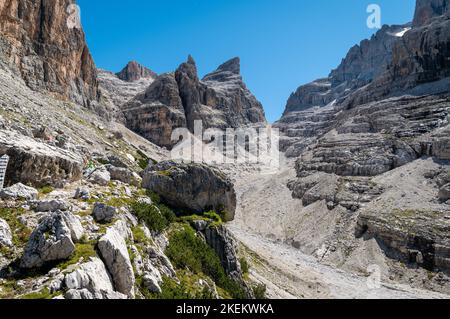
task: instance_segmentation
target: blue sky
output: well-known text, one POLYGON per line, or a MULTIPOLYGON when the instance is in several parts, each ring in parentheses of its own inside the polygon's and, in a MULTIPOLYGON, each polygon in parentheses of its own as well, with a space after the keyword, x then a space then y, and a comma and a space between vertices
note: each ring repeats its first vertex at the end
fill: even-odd
POLYGON ((136 60, 158 73, 174 71, 191 53, 196 60, 200 76, 216 69, 218 65, 235 56, 240 56, 243 77, 249 88, 263 104, 269 121, 273 122, 280 118, 289 95, 300 85, 328 75, 331 69, 338 65, 351 46, 370 36, 375 31, 366 26, 367 16, 366 7, 373 2, 382 7, 382 24, 401 24, 412 20, 415 0, 219 0, 129 0, 125 1, 111 0, 78 0, 83 25, 91 51, 98 67, 118 72, 129 60, 136 60))

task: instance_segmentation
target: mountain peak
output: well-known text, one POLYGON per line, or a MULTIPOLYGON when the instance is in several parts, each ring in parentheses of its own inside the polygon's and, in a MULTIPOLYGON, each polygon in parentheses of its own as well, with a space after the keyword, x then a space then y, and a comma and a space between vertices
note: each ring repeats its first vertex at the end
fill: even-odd
POLYGON ((151 70, 143 66, 137 62, 135 61, 130 61, 120 72, 116 74, 121 80, 128 82, 133 82, 137 81, 142 78, 156 78, 157 74, 151 70))
POLYGON ((413 26, 418 27, 422 26, 430 22, 432 18, 443 15, 450 12, 450 2, 447 0, 417 0, 416 5, 415 13, 413 22, 413 26))
POLYGON ((196 63, 193 57, 189 54, 188 57, 187 62, 185 63, 190 64, 196 66, 196 63))
POLYGON ((240 74, 240 58, 238 57, 236 57, 229 60, 218 67, 218 71, 227 71, 231 72, 235 74, 240 74))

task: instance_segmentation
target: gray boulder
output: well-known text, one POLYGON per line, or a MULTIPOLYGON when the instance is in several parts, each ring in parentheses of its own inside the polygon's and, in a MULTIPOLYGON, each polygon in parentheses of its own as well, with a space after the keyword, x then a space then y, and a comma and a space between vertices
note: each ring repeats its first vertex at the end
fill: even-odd
POLYGON ((99 240, 98 247, 102 257, 113 279, 114 285, 117 291, 130 297, 134 297, 134 287, 135 279, 133 269, 128 252, 125 240, 116 230, 116 229, 112 227, 107 230, 105 235, 99 240))
POLYGON ((117 208, 107 205, 103 203, 97 203, 99 202, 95 203, 92 215, 95 220, 96 221, 102 223, 111 223, 117 214, 117 208))
POLYGON ((49 262, 63 260, 71 256, 75 249, 75 243, 82 235, 81 229, 82 229, 80 222, 71 214, 58 211, 44 218, 33 232, 30 237, 22 258, 21 263, 21 268, 33 268, 40 267, 49 262))
POLYGON ((61 211, 66 211, 70 209, 70 204, 67 202, 63 200, 57 199, 53 200, 48 200, 36 201, 30 202, 30 206, 32 207, 34 211, 39 212, 51 212, 60 210, 61 211))
POLYGON ((438 196, 440 200, 444 202, 450 200, 450 184, 446 184, 440 189, 439 194, 438 196))
POLYGON ((98 168, 93 172, 90 175, 88 179, 91 183, 97 184, 101 186, 107 186, 111 179, 111 177, 109 171, 105 168, 107 167, 101 166, 103 167, 98 168))
POLYGON ((16 200, 20 199, 29 200, 33 200, 37 199, 38 195, 38 191, 35 188, 29 187, 20 183, 19 183, 9 187, 1 190, 0 193, 0 198, 4 200, 16 200))
POLYGON ((115 180, 131 185, 138 187, 141 185, 142 179, 140 176, 131 170, 130 169, 111 166, 110 167, 109 165, 108 170, 110 174, 111 180, 115 180))
POLYGON ((64 296, 65 299, 80 300, 97 300, 101 299, 108 300, 116 300, 127 299, 127 296, 124 295, 120 293, 113 291, 104 291, 93 293, 92 293, 87 289, 83 289, 79 290, 71 289, 72 290, 68 290, 64 296))
POLYGON ((143 187, 157 193, 161 198, 172 206, 195 213, 201 213, 210 210, 215 210, 220 213, 224 213, 226 221, 233 221, 236 207, 236 196, 233 183, 221 172, 206 165, 200 164, 181 164, 170 161, 165 161, 149 167, 143 172, 143 187))
POLYGON ((1 219, 0 220, 0 247, 6 246, 9 247, 13 246, 12 239, 12 235, 11 230, 8 224, 5 220, 1 219))
POLYGON ((87 188, 83 188, 80 187, 79 189, 78 187, 75 193, 74 198, 75 199, 89 200, 90 198, 90 193, 88 189, 87 188))
POLYGON ((81 179, 82 175, 83 160, 79 155, 69 151, 43 143, 22 135, 16 132, 2 130, 0 133, 0 154, 6 154, 10 156, 8 167, 6 174, 6 180, 10 183, 21 183, 38 187, 51 186, 60 187, 69 182, 73 182, 81 179))
POLYGON ((68 289, 74 289, 78 290, 83 289, 87 289, 91 292, 108 291, 113 291, 113 285, 112 280, 106 269, 106 268, 102 261, 98 258, 91 258, 89 262, 83 264, 77 269, 71 273, 65 276, 65 284, 68 289))

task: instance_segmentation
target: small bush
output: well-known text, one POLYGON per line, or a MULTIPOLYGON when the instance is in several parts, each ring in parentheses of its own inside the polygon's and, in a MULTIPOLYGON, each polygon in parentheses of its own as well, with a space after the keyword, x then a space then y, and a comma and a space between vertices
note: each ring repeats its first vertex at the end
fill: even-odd
POLYGON ((267 288, 266 289, 266 285, 262 284, 258 284, 253 287, 253 292, 257 300, 266 299, 266 296, 265 296, 267 288))
POLYGON ((159 204, 161 201, 160 196, 156 193, 152 191, 148 190, 146 190, 146 195, 151 198, 152 202, 155 204, 159 204))
POLYGON ((243 273, 244 274, 248 274, 249 272, 249 265, 247 261, 243 256, 240 260, 241 269, 243 273))
POLYGON ((167 220, 168 224, 170 224, 176 221, 177 220, 177 216, 176 215, 170 208, 165 205, 161 204, 159 204, 158 207, 160 210, 165 219, 167 220))
POLYGON ((163 215, 156 206, 143 203, 136 202, 131 205, 135 215, 149 227, 152 231, 159 232, 164 231, 168 227, 169 223, 163 215))
POLYGON ((172 234, 168 246, 166 250, 166 254, 172 262, 176 268, 181 269, 187 268, 196 274, 203 273, 211 277, 217 285, 227 291, 233 298, 240 299, 245 298, 245 293, 241 286, 227 276, 219 258, 212 248, 207 245, 204 241, 197 237, 194 230, 190 226, 185 225, 183 230, 172 234))
POLYGON ((39 192, 41 194, 46 195, 54 191, 54 188, 50 186, 45 186, 41 188, 40 187, 39 192))

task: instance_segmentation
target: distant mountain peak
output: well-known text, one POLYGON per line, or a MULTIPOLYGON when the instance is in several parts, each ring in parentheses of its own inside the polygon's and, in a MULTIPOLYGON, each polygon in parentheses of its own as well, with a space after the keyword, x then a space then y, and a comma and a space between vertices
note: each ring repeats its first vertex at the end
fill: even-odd
POLYGON ((238 57, 234 57, 221 65, 218 67, 218 71, 228 71, 239 75, 240 73, 240 58, 238 57))
POLYGON ((139 80, 142 78, 153 78, 153 79, 157 77, 157 74, 151 70, 143 66, 137 62, 135 61, 130 61, 120 72, 116 74, 121 80, 128 82, 134 82, 139 80))

